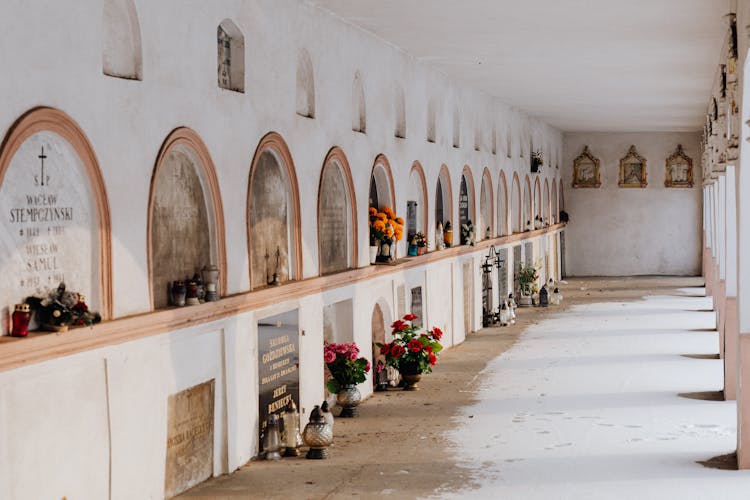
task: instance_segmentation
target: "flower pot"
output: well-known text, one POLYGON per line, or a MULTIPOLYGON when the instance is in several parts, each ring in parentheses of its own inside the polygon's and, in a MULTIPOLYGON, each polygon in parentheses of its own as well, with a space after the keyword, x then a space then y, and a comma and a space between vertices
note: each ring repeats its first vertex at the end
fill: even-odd
POLYGON ((371 245, 370 247, 369 245, 369 250, 370 264, 374 264, 376 261, 378 255, 378 251, 379 247, 376 245, 371 245))
POLYGON ((426 246, 418 246, 417 249, 417 255, 419 255, 420 256, 425 254, 427 249, 426 246))
POLYGON ((345 418, 350 418, 358 416, 358 408, 357 408, 361 401, 361 395, 356 385, 350 384, 342 387, 337 394, 337 404, 342 407, 342 413, 338 416, 345 418))
POLYGON ((411 256, 417 256, 418 254, 418 247, 415 245, 410 244, 408 248, 408 255, 411 256))
POLYGON ((418 384, 420 381, 422 376, 421 372, 416 374, 401 374, 404 382, 404 391, 413 391, 420 390, 418 384))
POLYGON ((528 295, 521 294, 519 297, 518 304, 519 307, 531 307, 532 305, 532 296, 528 295))

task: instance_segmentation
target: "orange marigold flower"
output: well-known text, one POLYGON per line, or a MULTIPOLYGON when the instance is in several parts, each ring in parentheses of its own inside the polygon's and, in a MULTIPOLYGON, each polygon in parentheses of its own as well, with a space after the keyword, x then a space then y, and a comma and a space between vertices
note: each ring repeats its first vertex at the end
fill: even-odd
POLYGON ((373 207, 369 207, 369 215, 372 216, 376 216, 378 212, 376 211, 378 210, 373 207))
POLYGON ((385 213, 381 212, 377 214, 377 218, 382 221, 386 221, 387 220, 387 216, 385 213))
POLYGON ((403 218, 399 217, 396 217, 395 220, 396 223, 403 226, 404 222, 403 218))

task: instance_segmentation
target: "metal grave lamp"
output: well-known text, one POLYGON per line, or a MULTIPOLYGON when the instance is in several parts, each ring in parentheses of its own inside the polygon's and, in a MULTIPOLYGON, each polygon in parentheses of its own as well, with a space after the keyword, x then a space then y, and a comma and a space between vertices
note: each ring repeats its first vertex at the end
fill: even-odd
POLYGON ((263 442, 264 454, 266 460, 278 460, 282 458, 280 453, 281 447, 281 442, 279 432, 279 423, 278 414, 273 413, 268 416, 267 425, 265 431, 263 442))
POLYGON ((303 438, 304 442, 309 448, 306 459, 324 459, 329 458, 329 454, 328 447, 333 443, 333 432, 331 427, 322 415, 319 406, 316 405, 311 413, 309 422, 305 427, 303 434, 303 438))
POLYGON ((562 301, 563 298, 558 288, 554 288, 554 290, 551 296, 551 303, 555 305, 560 305, 562 301))
POLYGON ((542 307, 548 307, 549 305, 549 293, 547 289, 546 285, 543 285, 539 293, 539 305, 542 307))

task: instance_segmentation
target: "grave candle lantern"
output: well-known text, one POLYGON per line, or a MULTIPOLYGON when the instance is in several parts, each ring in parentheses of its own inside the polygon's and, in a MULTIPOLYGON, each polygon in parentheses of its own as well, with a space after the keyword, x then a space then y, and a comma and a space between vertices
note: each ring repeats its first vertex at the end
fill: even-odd
POLYGON ((28 333, 28 328, 31 316, 29 304, 24 303, 22 304, 16 304, 12 316, 12 331, 11 335, 15 337, 25 337, 28 333))
POLYGON ((290 401, 282 415, 283 430, 282 437, 282 444, 285 449, 284 456, 300 456, 299 448, 302 444, 302 438, 300 433, 299 412, 294 401, 290 401))
POLYGON ((281 443, 279 434, 278 415, 273 413, 268 416, 268 420, 264 436, 263 445, 266 460, 277 460, 281 459, 280 448, 281 450, 281 443))
POLYGON ((186 297, 186 305, 196 305, 200 304, 198 297, 198 286, 196 282, 192 280, 187 282, 186 297))
POLYGON ((208 265, 203 267, 202 271, 201 271, 203 278, 205 289, 205 295, 204 299, 206 302, 217 301, 219 300, 218 287, 219 270, 217 266, 213 264, 208 265))
POLYGON ((304 443, 310 447, 306 456, 307 459, 325 459, 329 457, 328 447, 333 443, 333 432, 331 427, 321 414, 320 409, 316 404, 310 415, 310 419, 303 432, 304 443))

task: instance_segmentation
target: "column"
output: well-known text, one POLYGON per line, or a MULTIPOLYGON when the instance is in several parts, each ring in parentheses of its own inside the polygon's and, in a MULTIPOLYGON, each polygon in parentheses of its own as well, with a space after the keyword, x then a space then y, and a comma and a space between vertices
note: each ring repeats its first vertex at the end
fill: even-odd
POLYGON ((737 359, 739 335, 737 316, 737 234, 736 187, 736 167, 728 164, 725 177, 726 184, 725 197, 725 248, 724 252, 725 270, 724 336, 724 396, 726 400, 736 400, 737 374, 737 359))

